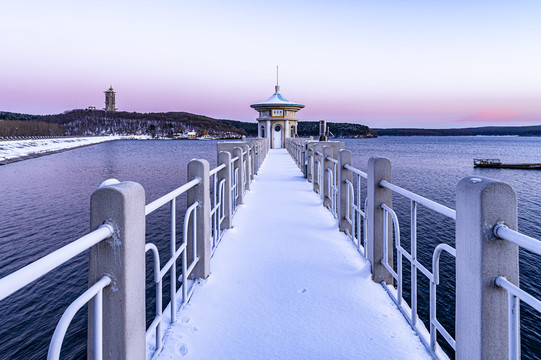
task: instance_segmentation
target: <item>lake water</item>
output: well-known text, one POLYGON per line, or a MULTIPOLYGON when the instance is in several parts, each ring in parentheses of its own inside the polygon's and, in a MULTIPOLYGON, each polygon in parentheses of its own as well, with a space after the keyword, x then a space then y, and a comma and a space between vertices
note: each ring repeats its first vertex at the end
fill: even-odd
MULTIPOLYGON (((83 235, 88 232, 90 195, 104 179, 134 180, 144 185, 148 203, 186 182, 186 166, 191 158, 207 158, 213 168, 216 163, 216 141, 114 141, 15 163, 0 167, 0 278, 83 235)), ((498 158, 506 162, 541 162, 541 138, 493 137, 383 137, 375 139, 343 140, 353 153, 353 164, 364 171, 369 157, 380 156, 389 158, 393 165, 393 183, 453 208, 455 201, 455 187, 459 180, 468 175, 485 176, 505 181, 515 188, 519 202, 519 230, 541 239, 541 171, 473 169, 473 158, 498 158)), ((54 326, 69 303, 87 288, 87 254, 87 252, 1 302, 0 359, 40 359, 45 357, 54 326)), ((429 267, 433 248, 442 241, 454 245, 454 223, 423 209, 419 209, 418 221, 419 255, 422 263, 429 267)), ((453 259, 443 258, 443 284, 438 289, 438 316, 449 330, 454 320, 453 259)), ((521 309, 522 319, 523 358, 540 359, 541 318, 524 305, 521 309)), ((80 358, 85 356, 86 313, 82 310, 72 324, 64 343, 63 358, 80 358)), ((520 256, 521 285, 540 299, 541 291, 538 281, 541 270, 539 257, 523 251, 520 256)), ((168 212, 159 212, 146 222, 148 237, 155 239, 163 249, 169 248, 165 236, 168 226, 162 227, 168 212)), ((394 196, 393 201, 400 218, 405 248, 408 244, 409 201, 394 196)), ((427 281, 421 281, 419 289, 421 318, 426 318, 427 281)), ((153 311, 150 303, 147 317, 153 311)))

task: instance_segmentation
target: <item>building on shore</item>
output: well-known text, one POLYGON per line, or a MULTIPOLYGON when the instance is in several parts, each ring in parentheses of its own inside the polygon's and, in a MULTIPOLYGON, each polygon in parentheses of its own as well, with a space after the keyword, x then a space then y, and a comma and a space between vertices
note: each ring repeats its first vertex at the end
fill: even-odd
POLYGON ((115 92, 112 87, 112 84, 109 89, 110 90, 105 91, 105 106, 104 110, 109 112, 113 112, 117 110, 115 106, 115 92))
POLYGON ((297 126, 298 118, 295 116, 298 111, 306 106, 292 102, 284 98, 280 93, 280 88, 278 84, 275 87, 275 93, 268 99, 264 102, 253 104, 249 106, 259 112, 258 123, 258 136, 264 138, 270 139, 271 148, 285 148, 285 144, 286 138, 296 137, 297 133, 297 126))

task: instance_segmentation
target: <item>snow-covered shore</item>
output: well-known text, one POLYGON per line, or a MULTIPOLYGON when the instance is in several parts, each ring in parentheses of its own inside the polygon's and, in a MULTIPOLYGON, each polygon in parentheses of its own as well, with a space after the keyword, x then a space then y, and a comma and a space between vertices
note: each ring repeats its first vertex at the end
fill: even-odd
POLYGON ((100 136, 98 137, 85 137, 41 139, 16 140, 0 141, 0 162, 6 161, 9 162, 30 156, 48 153, 84 146, 120 139, 120 136, 100 136))

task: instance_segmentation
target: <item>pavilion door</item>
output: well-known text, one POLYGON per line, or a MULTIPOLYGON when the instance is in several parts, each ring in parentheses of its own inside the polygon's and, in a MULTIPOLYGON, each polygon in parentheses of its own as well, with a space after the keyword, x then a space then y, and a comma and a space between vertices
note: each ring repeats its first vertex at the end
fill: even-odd
POLYGON ((282 148, 283 131, 283 127, 279 124, 275 124, 273 127, 272 134, 272 148, 282 148))

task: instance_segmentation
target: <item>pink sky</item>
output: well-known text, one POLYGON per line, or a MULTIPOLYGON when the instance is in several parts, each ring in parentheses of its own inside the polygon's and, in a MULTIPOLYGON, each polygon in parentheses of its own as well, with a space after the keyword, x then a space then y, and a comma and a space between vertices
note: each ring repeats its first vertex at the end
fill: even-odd
POLYGON ((374 127, 462 127, 467 126, 541 124, 541 51, 537 34, 541 34, 541 3, 535 0, 512 2, 497 0, 434 2, 419 0, 376 3, 365 1, 276 1, 271 4, 240 0, 232 1, 180 2, 165 0, 151 2, 98 0, 86 3, 57 0, 45 2, 23 0, 3 5, 0 44, 3 54, 0 58, 0 111, 46 114, 90 106, 103 107, 103 92, 111 83, 117 92, 117 108, 127 111, 185 111, 221 118, 255 121, 256 113, 248 105, 267 99, 273 92, 276 65, 280 65, 280 83, 284 97, 307 105, 298 115, 301 120, 318 120, 358 122, 374 127))

